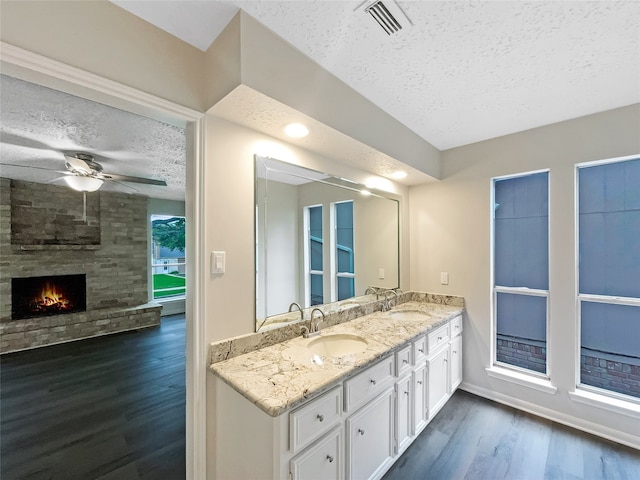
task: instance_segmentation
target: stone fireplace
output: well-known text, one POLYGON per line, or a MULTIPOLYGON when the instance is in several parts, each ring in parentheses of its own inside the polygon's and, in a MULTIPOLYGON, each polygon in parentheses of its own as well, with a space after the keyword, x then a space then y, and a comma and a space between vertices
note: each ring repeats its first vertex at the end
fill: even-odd
POLYGON ((161 306, 148 300, 148 225, 146 197, 124 193, 100 191, 87 194, 87 211, 84 219, 82 194, 65 186, 49 185, 0 178, 0 324, 0 353, 4 353, 128 330, 159 325, 161 306))

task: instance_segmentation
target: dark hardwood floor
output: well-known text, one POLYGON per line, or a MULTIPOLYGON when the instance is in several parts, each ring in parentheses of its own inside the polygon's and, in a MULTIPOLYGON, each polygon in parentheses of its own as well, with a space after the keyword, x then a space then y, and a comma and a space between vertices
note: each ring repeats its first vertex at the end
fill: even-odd
POLYGON ((560 479, 564 480, 593 479, 640 480, 640 451, 602 439, 597 437, 479 397, 463 391, 457 391, 421 434, 387 473, 382 480, 417 480, 422 479, 445 480, 527 480, 560 479))
POLYGON ((1 480, 148 479, 168 480, 185 479, 185 315, 163 317, 161 327, 85 340, 4 355, 0 359, 0 476, 1 480))
MULTIPOLYGON (((75 342, 0 356, 0 479, 5 480, 81 480, 185 479, 185 327, 184 316, 163 317, 162 327, 75 342)), ((640 452, 492 402, 459 390, 386 475, 384 480, 458 480, 627 479, 640 480, 640 452)))

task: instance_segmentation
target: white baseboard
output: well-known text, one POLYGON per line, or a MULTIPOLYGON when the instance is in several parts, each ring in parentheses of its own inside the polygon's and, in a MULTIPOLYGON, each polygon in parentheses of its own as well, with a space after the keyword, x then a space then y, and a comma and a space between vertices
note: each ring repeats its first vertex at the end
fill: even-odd
POLYGON ((521 399, 463 382, 458 389, 460 389, 479 396, 541 417, 600 437, 640 450, 640 436, 629 434, 598 424, 576 417, 530 403, 521 399))

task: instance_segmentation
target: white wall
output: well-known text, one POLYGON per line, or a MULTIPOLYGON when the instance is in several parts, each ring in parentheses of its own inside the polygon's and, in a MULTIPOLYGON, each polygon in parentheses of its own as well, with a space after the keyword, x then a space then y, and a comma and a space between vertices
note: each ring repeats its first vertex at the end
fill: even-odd
POLYGON ((574 389, 577 376, 577 327, 575 294, 574 197, 574 164, 640 153, 640 104, 449 150, 443 153, 443 180, 409 189, 410 209, 411 289, 460 295, 465 298, 467 311, 464 327, 464 387, 487 397, 513 404, 545 416, 611 437, 617 437, 640 446, 640 422, 635 418, 574 402, 567 393, 574 389), (492 177, 525 172, 550 168, 550 308, 548 360, 552 383, 559 388, 556 394, 545 393, 488 376, 484 368, 490 367, 492 334, 491 305, 491 264, 490 241, 491 212, 490 197, 492 177), (449 286, 439 285, 439 273, 450 272, 449 286))

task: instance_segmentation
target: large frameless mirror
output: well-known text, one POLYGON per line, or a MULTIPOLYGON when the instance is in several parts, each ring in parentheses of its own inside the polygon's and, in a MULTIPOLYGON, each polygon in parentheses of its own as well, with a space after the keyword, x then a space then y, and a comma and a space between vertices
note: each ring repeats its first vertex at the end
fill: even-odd
POLYGON ((399 201, 390 194, 371 190, 347 179, 308 169, 270 158, 255 156, 256 331, 301 320, 301 314, 297 306, 304 310, 328 304, 355 305, 359 296, 364 296, 368 287, 399 288, 399 201))

